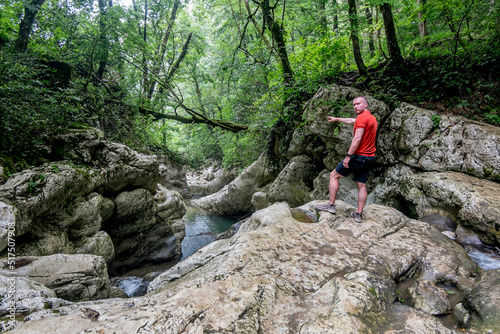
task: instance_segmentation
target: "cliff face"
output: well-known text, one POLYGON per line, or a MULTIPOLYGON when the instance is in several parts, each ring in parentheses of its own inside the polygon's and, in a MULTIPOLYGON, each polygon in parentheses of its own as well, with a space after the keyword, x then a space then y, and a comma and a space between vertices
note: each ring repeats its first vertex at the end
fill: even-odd
MULTIPOLYGON (((107 282, 106 289, 101 289, 102 282, 97 284, 99 293, 81 293, 81 297, 70 300, 85 300, 111 296, 107 270, 117 271, 138 266, 148 262, 163 262, 179 258, 181 254, 180 244, 184 236, 184 221, 185 207, 180 194, 162 187, 163 180, 160 173, 160 165, 155 156, 142 155, 125 146, 103 140, 99 131, 91 129, 68 132, 53 141, 56 149, 74 162, 63 161, 48 164, 13 175, 0 188, 0 249, 4 258, 15 256, 17 270, 10 270, 7 261, 2 262, 2 275, 14 275, 30 263, 49 263, 46 274, 52 270, 52 277, 56 281, 58 271, 78 277, 76 270, 78 261, 84 261, 75 254, 91 254, 102 260, 92 260, 103 265, 94 276, 107 282), (42 258, 59 253, 74 254, 60 264, 61 268, 54 262, 42 258)), ((65 285, 80 284, 65 277, 65 285)), ((67 299, 68 293, 61 293, 57 296, 67 299)), ((56 292, 65 290, 56 284, 56 292)), ((36 274, 25 274, 27 278, 36 277, 36 274)))

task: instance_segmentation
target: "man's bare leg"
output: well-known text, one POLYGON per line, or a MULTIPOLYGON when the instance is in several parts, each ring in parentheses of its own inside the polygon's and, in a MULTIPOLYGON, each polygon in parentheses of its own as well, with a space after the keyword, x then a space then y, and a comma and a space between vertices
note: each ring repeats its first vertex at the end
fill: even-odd
POLYGON ((367 197, 367 188, 365 183, 363 183, 357 182, 358 188, 358 206, 357 213, 362 213, 363 210, 366 203, 367 197))
POLYGON ((343 176, 338 173, 334 170, 330 173, 329 190, 329 202, 332 206, 333 205, 335 204, 336 197, 339 186, 339 179, 343 176))

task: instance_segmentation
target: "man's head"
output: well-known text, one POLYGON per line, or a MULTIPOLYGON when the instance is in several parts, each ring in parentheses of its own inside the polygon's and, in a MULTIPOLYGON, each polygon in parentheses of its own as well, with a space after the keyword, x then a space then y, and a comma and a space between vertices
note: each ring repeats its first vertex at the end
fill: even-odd
POLYGON ((365 97, 361 96, 357 97, 353 100, 353 106, 355 111, 357 115, 361 114, 362 112, 366 110, 368 103, 365 97))

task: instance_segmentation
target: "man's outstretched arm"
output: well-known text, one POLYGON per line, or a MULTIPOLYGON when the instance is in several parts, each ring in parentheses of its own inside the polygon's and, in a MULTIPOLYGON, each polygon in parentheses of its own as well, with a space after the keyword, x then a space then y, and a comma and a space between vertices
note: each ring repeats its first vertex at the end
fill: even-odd
POLYGON ((341 118, 337 117, 327 116, 327 121, 330 122, 340 122, 349 125, 353 125, 355 122, 355 118, 341 118))

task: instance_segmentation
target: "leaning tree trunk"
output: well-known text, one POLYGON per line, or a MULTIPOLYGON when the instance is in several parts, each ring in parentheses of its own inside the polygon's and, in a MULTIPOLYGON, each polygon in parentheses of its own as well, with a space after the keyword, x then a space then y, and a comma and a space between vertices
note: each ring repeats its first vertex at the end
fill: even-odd
POLYGON ((380 6, 380 10, 382 14, 383 18, 386 35, 386 38, 389 56, 390 59, 397 62, 401 61, 403 59, 398 43, 397 39, 395 26, 393 18, 391 5, 388 3, 381 3, 380 6))
POLYGON ((349 19, 351 27, 351 37, 353 48, 354 57, 359 71, 360 75, 367 75, 368 73, 367 69, 363 61, 360 48, 358 34, 358 18, 356 10, 356 0, 348 0, 349 11, 349 19))
POLYGON ((25 5, 25 11, 24 16, 20 23, 19 28, 18 36, 13 46, 13 50, 20 52, 26 50, 28 45, 29 37, 33 23, 39 10, 45 1, 46 0, 33 0, 25 5))

